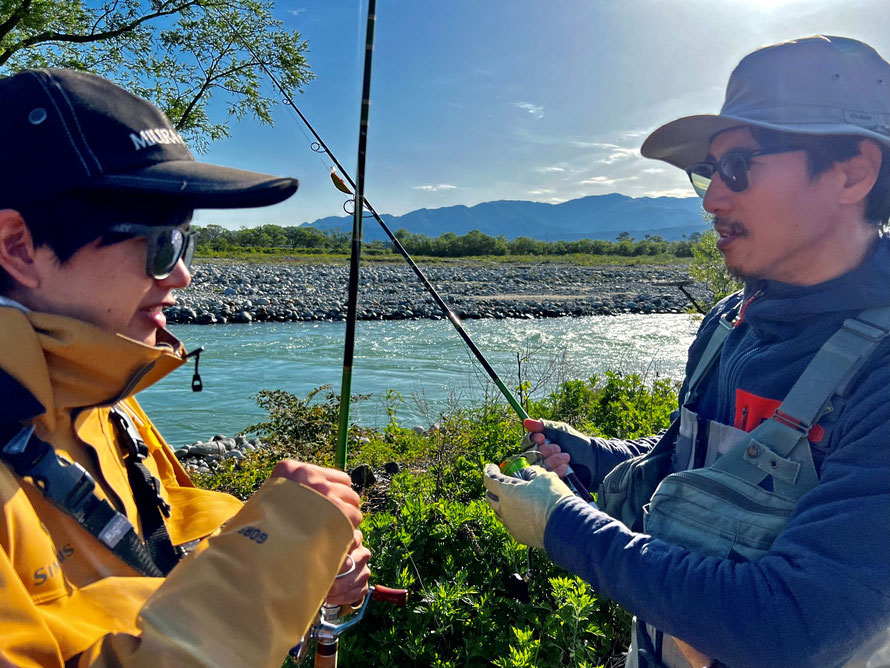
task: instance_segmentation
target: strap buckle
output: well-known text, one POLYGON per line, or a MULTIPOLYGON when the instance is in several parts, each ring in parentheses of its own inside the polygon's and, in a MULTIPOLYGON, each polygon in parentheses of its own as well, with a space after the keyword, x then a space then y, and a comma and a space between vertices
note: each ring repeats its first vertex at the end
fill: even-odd
POLYGON ((125 412, 115 407, 111 409, 110 415, 118 427, 119 435, 127 447, 130 456, 134 457, 136 461, 140 462, 146 459, 149 453, 148 448, 142 439, 139 433, 125 412))
POLYGON ((38 459, 26 474, 30 476, 41 491, 50 501, 74 514, 80 511, 92 497, 95 489, 95 482, 91 475, 79 464, 75 462, 70 462, 60 457, 48 447, 43 456, 38 459))
POLYGON ((808 436, 812 428, 812 425, 789 414, 784 412, 777 408, 772 416, 774 420, 797 431, 804 436, 808 436))
POLYGON ((881 328, 875 325, 856 318, 849 318, 844 321, 842 327, 846 330, 870 342, 877 342, 888 335, 888 331, 881 328))

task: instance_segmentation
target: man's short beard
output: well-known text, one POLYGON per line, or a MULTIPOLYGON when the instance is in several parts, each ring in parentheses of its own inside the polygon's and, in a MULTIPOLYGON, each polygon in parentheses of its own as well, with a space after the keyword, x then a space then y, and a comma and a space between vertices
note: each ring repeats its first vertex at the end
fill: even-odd
POLYGON ((755 274, 746 274, 741 269, 727 265, 724 260, 725 269, 728 275, 735 280, 745 282, 759 278, 759 276, 755 274))

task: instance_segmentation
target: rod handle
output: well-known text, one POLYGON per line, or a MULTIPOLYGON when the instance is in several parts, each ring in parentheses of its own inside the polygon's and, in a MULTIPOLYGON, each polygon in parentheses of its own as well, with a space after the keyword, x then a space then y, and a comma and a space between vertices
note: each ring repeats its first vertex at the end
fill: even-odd
POLYGON ((577 496, 589 504, 593 504, 594 500, 591 494, 581 482, 575 473, 571 470, 567 473, 566 477, 571 483, 577 496))
POLYGON ((316 651, 314 661, 314 668, 336 668, 338 661, 338 640, 327 643, 317 642, 316 651))

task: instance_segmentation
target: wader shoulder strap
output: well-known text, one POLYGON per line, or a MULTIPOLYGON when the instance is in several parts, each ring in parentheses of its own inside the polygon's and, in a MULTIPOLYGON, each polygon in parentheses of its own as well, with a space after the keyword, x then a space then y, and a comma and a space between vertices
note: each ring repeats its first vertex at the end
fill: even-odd
POLYGON ((694 403, 697 397, 698 388, 704 378, 708 375, 719 356, 726 339, 733 328, 732 320, 725 314, 719 318, 718 325, 711 337, 696 367, 690 377, 687 392, 683 400, 683 405, 694 403))
MULTIPOLYGON (((621 462, 605 476, 598 490, 598 501, 602 510, 622 522, 633 531, 643 531, 643 506, 649 502, 657 486, 669 472, 672 454, 680 428, 679 415, 660 436, 654 447, 646 453, 621 462)), ((700 384, 708 376, 720 354, 724 343, 732 328, 733 312, 721 316, 718 326, 712 334, 688 382, 686 395, 687 399, 696 395, 700 384)))
POLYGON ((752 431, 750 436, 714 463, 714 467, 759 485, 767 476, 773 476, 774 491, 788 498, 798 499, 818 482, 807 437, 812 427, 820 417, 832 396, 845 394, 850 383, 864 363, 890 333, 890 306, 862 311, 856 318, 847 319, 839 330, 826 341, 805 369, 773 416, 752 431))
POLYGON ((737 304, 719 317, 718 324, 711 336, 699 360, 688 381, 686 394, 682 399, 682 405, 686 406, 696 402, 698 394, 698 390, 703 380, 708 376, 719 357, 726 340, 735 325, 735 321, 741 304, 741 293, 737 293, 739 300, 737 304))
POLYGON ((29 477, 47 500, 71 517, 99 541, 102 545, 135 570, 145 576, 160 577, 166 574, 154 562, 149 552, 126 517, 114 509, 108 502, 95 494, 95 482, 88 472, 78 463, 65 460, 58 456, 50 444, 34 436, 34 426, 28 426, 21 429, 0 451, 0 457, 21 478, 29 477))

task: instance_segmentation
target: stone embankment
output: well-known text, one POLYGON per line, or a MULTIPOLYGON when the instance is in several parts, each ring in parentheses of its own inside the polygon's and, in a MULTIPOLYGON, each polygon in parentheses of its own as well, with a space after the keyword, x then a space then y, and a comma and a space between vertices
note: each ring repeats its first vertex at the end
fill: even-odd
POLYGON ((265 447, 259 439, 255 438, 249 440, 243 436, 229 437, 222 434, 217 434, 205 442, 200 441, 182 447, 174 451, 177 457, 189 473, 207 473, 214 469, 217 464, 230 459, 240 460, 245 458, 248 453, 265 447))
MULTIPOLYGON (((445 301, 460 318, 527 318, 644 313, 684 313, 691 304, 678 288, 664 284, 687 279, 683 269, 669 266, 608 266, 586 267, 552 264, 530 265, 480 265, 463 264, 430 266, 423 271, 445 301)), ((250 264, 203 262, 194 265, 192 285, 179 293, 177 305, 165 311, 169 322, 183 324, 249 323, 255 321, 312 321, 345 319, 348 267, 332 265, 250 264)), ((409 267, 402 265, 365 265, 361 270, 358 319, 369 320, 439 318, 443 315, 409 267)), ((701 286, 692 285, 687 288, 698 302, 706 300, 701 286)))

